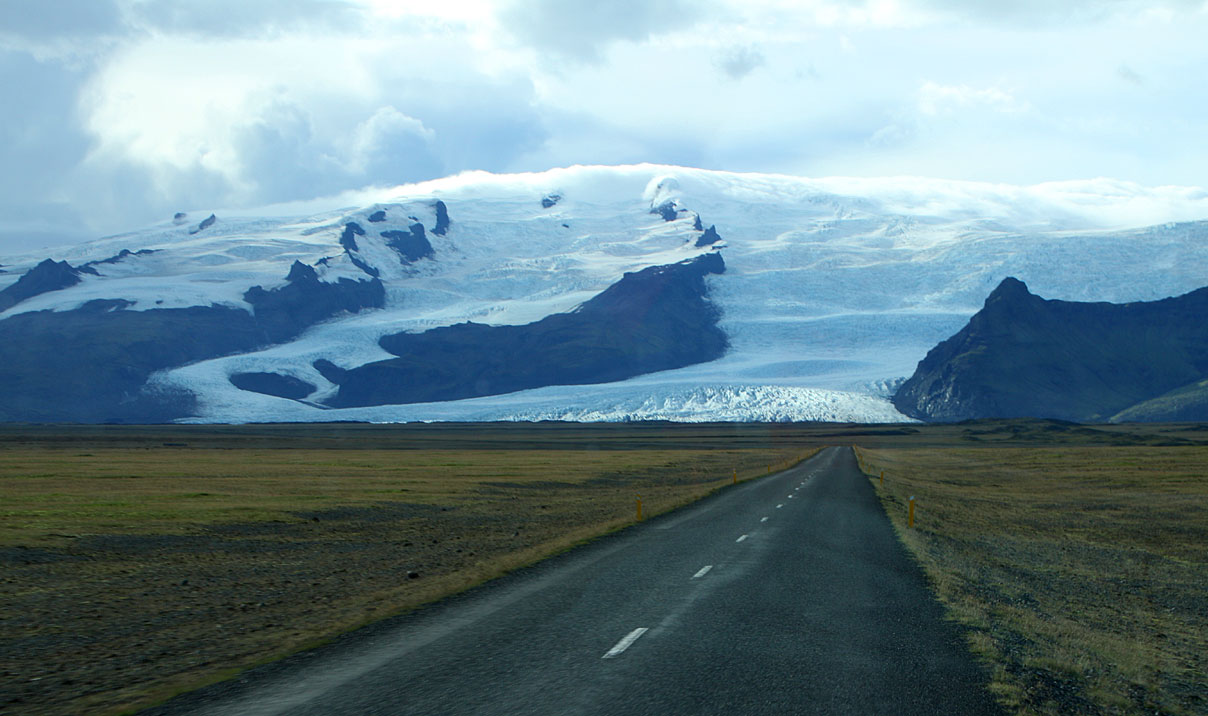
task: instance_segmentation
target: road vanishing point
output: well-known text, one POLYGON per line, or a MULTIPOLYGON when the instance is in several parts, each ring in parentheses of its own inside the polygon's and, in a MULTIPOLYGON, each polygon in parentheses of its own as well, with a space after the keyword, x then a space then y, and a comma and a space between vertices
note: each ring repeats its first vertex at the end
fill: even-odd
POLYGON ((144 716, 298 716, 588 714, 895 714, 1001 714, 987 689, 988 675, 971 655, 958 628, 946 620, 921 571, 898 542, 866 476, 861 474, 850 448, 829 448, 790 470, 729 488, 690 506, 640 524, 428 608, 380 622, 337 639, 334 643, 257 669, 143 712, 144 716))

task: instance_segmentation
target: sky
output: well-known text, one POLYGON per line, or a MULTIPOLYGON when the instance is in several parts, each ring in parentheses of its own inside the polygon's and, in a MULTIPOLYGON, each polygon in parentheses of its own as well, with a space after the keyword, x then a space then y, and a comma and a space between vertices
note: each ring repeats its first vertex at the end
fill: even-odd
POLYGON ((473 170, 534 171, 576 164, 654 163, 811 176, 915 176, 1021 184, 1107 177, 1148 185, 1208 186, 1208 0, 459 0, 0 0, 0 255, 96 238, 162 221, 177 211, 203 212, 311 199, 372 186, 390 186, 473 170))

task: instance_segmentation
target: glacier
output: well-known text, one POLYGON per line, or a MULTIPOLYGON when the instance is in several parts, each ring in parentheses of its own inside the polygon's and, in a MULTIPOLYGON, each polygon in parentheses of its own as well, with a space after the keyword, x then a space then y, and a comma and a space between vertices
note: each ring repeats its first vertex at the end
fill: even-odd
MULTIPOLYGON (((385 308, 343 315, 311 327, 294 340, 254 352, 203 361, 154 374, 152 385, 196 393, 199 412, 188 422, 601 420, 906 422, 887 399, 930 348, 958 331, 1003 277, 1014 276, 1048 299, 1122 302, 1160 299, 1208 285, 1208 193, 1198 187, 1147 187, 1105 179, 1020 186, 914 178, 810 178, 651 165, 570 167, 520 175, 471 172, 432 181, 250 211, 217 211, 214 224, 172 221, 56 251, 54 258, 79 266, 130 251, 152 251, 99 264, 75 286, 30 298, 0 314, 0 318, 35 310, 71 310, 95 299, 125 299, 130 310, 215 305, 253 309, 242 298, 249 286, 280 287, 295 260, 315 267, 322 281, 367 278, 342 249, 339 236, 349 221, 377 231, 435 224, 434 201, 444 201, 452 222, 445 236, 433 237, 434 258, 405 263, 381 244, 366 240, 359 253, 379 269, 386 292, 385 308), (609 384, 556 386, 457 401, 335 409, 320 404, 338 389, 311 365, 320 358, 346 368, 393 357, 377 344, 382 335, 461 323, 521 324, 573 309, 630 272, 681 261, 709 251, 721 251, 727 271, 705 279, 731 346, 722 359, 609 384), (247 372, 280 372, 319 387, 303 401, 238 390, 228 377, 247 372), (723 240, 714 246, 695 247, 697 216, 706 228, 713 224, 723 240), (653 209, 669 202, 682 211, 670 222, 653 209)), ((31 254, 0 259, 0 290, 47 256, 31 254)))

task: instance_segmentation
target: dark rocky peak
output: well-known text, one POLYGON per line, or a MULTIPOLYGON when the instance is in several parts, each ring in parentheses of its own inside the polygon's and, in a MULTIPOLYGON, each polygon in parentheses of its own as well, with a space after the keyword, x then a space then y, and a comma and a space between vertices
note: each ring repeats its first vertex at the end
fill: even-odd
POLYGON ((663 220, 668 222, 676 220, 680 211, 673 200, 667 200, 651 209, 650 213, 661 216, 663 220))
POLYGON ((1025 283, 1013 277, 1006 277, 999 284, 987 297, 986 303, 1006 301, 1016 301, 1030 297, 1035 297, 1028 289, 1025 283))
POLYGON ((1156 301, 1121 304, 1047 300, 1029 292, 1024 282, 1008 277, 989 295, 984 306, 960 331, 931 350, 893 397, 894 405, 907 416, 944 421, 999 417, 1038 417, 1087 422, 1101 422, 1208 377, 1208 334, 1203 329, 1203 317, 1208 315, 1208 289, 1156 301))
POLYGON ((347 251, 357 251, 358 247, 355 236, 365 236, 365 231, 357 222, 348 222, 345 226, 340 238, 340 245, 347 251))
POLYGON ((156 252, 156 250, 148 249, 143 249, 133 252, 127 249, 123 249, 117 254, 105 259, 89 262, 80 267, 83 270, 94 265, 113 264, 117 263, 131 256, 142 256, 151 254, 156 252))
POLYGON ((390 230, 381 232, 381 236, 387 239, 387 245, 398 253, 403 263, 408 264, 423 258, 428 258, 434 255, 433 249, 426 236, 425 227, 417 221, 409 226, 409 231, 390 230))
POLYGON ((386 210, 379 210, 374 212, 367 217, 367 220, 372 223, 378 223, 382 222, 386 220, 386 210))
POLYGON ((709 246, 722 240, 716 230, 715 225, 710 225, 696 241, 694 246, 699 247, 709 246))
POLYGON ((216 214, 211 214, 199 224, 197 228, 188 232, 191 234, 195 234, 212 226, 216 221, 216 214))
POLYGON ((703 224, 701 218, 699 214, 694 213, 694 221, 693 226, 694 230, 699 231, 703 231, 703 224))
POLYGON ((84 272, 96 274, 95 270, 82 271, 73 267, 66 261, 57 262, 48 258, 25 273, 13 284, 0 291, 0 311, 4 311, 25 300, 41 294, 74 286, 80 282, 80 274, 84 272))
POLYGON ((299 261, 295 260, 286 279, 289 282, 318 282, 318 275, 314 268, 299 261))
POLYGON ((433 204, 436 214, 436 223, 433 229, 433 234, 440 236, 445 236, 451 222, 448 213, 446 204, 442 201, 438 199, 433 204))
POLYGON ((184 212, 176 212, 173 217, 173 223, 176 225, 180 225, 186 222, 187 218, 187 214, 184 212))
POLYGON ((972 317, 971 321, 977 325, 990 321, 1007 321, 1026 323, 1030 321, 1028 317, 1045 310, 1046 304, 1066 304, 1062 301, 1050 301, 1031 293, 1025 283, 1013 277, 1007 277, 987 296, 983 309, 972 317))
POLYGON ((561 194, 552 193, 544 196, 541 200, 541 204, 542 208, 547 209, 556 205, 562 198, 561 194))

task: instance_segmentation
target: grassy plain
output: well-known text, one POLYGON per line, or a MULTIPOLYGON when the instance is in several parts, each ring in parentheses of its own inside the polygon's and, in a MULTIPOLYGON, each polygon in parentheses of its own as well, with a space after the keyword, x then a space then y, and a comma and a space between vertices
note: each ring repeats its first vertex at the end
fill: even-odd
POLYGON ((1004 703, 1020 714, 1208 714, 1208 441, 1208 426, 1132 426, 1101 428, 1006 421, 954 427, 953 444, 942 448, 900 445, 858 450, 858 454, 903 542, 921 563, 950 614, 969 628, 970 643, 993 667, 993 688, 1004 703), (915 496, 915 528, 908 528, 908 497, 915 496))
POLYGON ((730 483, 735 470, 745 480, 797 461, 811 450, 778 426, 399 426, 333 425, 319 426, 40 427, 0 426, 0 667, 0 714, 116 714, 326 640, 341 632, 451 594, 635 521, 638 493, 647 517, 695 500, 730 483))
POLYGON ((1042 421, 992 421, 934 426, 773 425, 317 425, 126 427, 0 426, 0 714, 114 714, 323 641, 350 628, 435 600, 633 522, 637 492, 649 516, 725 487, 737 467, 741 479, 754 478, 826 445, 854 445, 904 543, 923 566, 950 615, 967 626, 972 647, 992 666, 994 691, 1017 713, 1108 714, 1208 714, 1208 426, 1080 426, 1042 421), (917 526, 905 528, 905 499, 915 494, 917 526))

